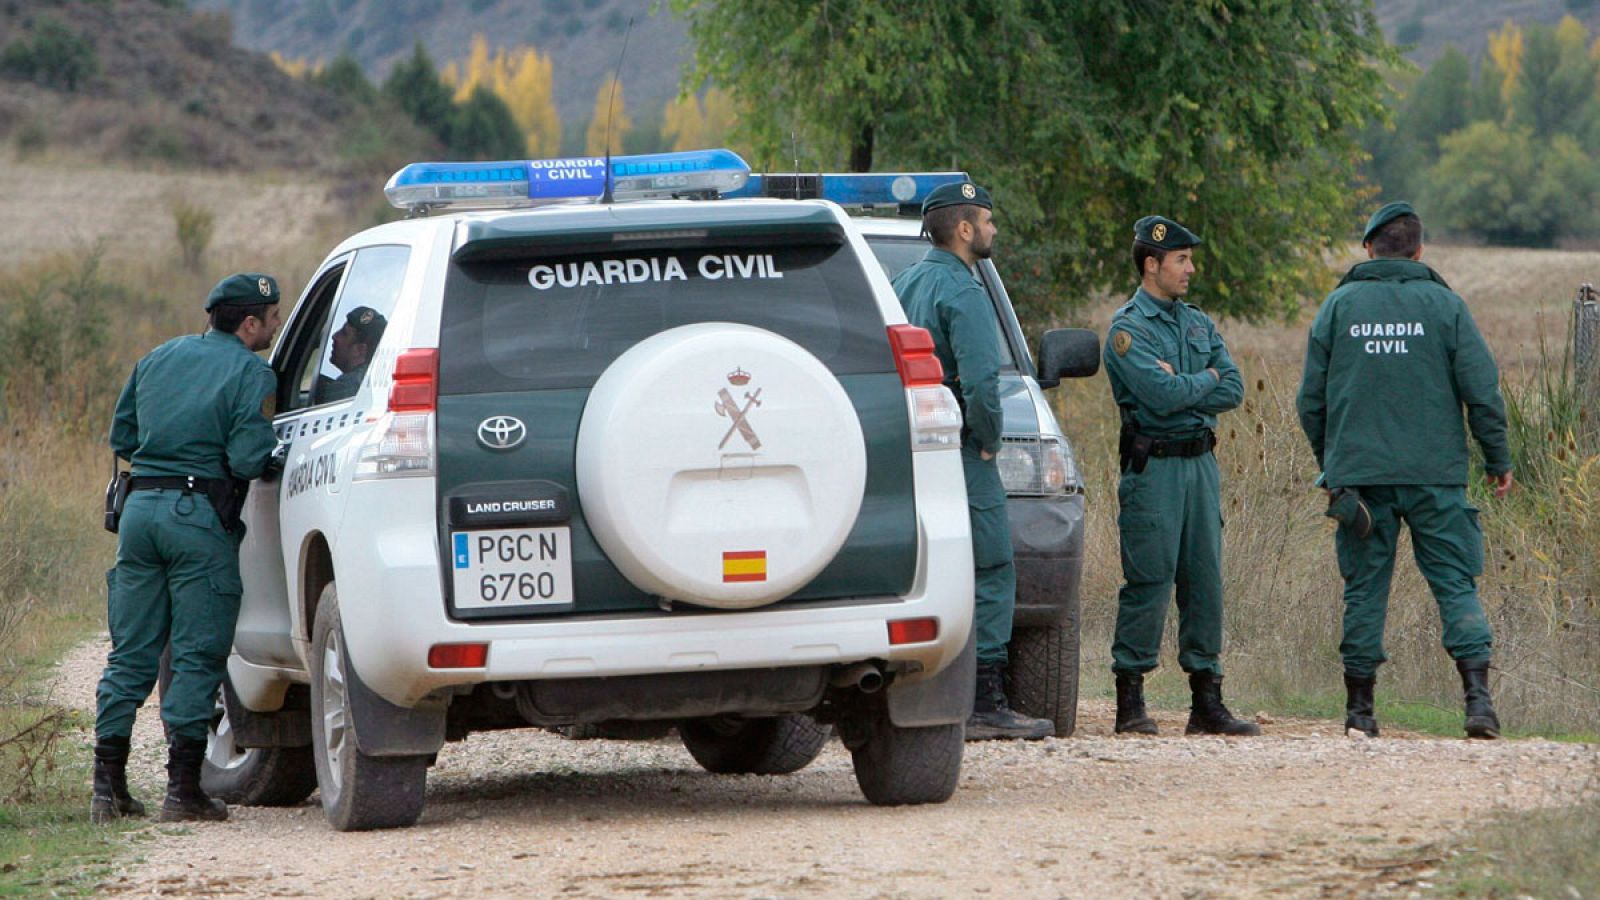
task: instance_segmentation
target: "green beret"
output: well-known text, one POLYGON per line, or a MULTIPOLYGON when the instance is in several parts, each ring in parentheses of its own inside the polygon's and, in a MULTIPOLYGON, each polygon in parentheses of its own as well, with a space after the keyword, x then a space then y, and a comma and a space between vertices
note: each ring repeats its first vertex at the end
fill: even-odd
POLYGON ((923 216, 936 209, 959 205, 973 205, 989 209, 993 209, 989 191, 969 181, 942 185, 930 191, 923 203, 921 211, 923 216))
POLYGON ((258 273, 239 273, 223 278, 212 290, 206 300, 205 311, 209 312, 219 305, 242 306, 278 303, 281 298, 276 280, 270 276, 258 273))
POLYGON ((1135 241, 1165 250, 1176 250, 1195 246, 1202 243, 1201 238, 1175 221, 1162 216, 1152 215, 1141 218, 1134 223, 1135 241))
POLYGON ((1388 223, 1401 216, 1409 214, 1415 216, 1416 212, 1410 203, 1403 201, 1397 201, 1386 204, 1377 210, 1368 220, 1362 236, 1362 243, 1365 244, 1371 241, 1378 230, 1388 223))
POLYGON ((346 324, 355 334, 360 341, 374 347, 379 343, 386 328, 387 322, 384 316, 371 307, 358 305, 350 310, 346 318, 346 324))

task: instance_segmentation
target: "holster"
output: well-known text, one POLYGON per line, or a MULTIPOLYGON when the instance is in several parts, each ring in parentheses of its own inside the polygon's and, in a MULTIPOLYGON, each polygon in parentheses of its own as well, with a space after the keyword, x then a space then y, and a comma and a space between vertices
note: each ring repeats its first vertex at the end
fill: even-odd
POLYGON ((208 483, 206 495, 223 528, 230 533, 235 532, 240 525, 243 505, 249 489, 249 481, 231 477, 215 480, 208 483))
POLYGON ((1119 457, 1120 469, 1124 472, 1131 471, 1136 474, 1140 474, 1145 470, 1154 442, 1153 438, 1139 433, 1125 424, 1120 431, 1119 440, 1119 457))
POLYGON ((108 482, 105 493, 104 526, 108 532, 117 533, 119 528, 120 520, 131 485, 131 471, 116 471, 108 482))

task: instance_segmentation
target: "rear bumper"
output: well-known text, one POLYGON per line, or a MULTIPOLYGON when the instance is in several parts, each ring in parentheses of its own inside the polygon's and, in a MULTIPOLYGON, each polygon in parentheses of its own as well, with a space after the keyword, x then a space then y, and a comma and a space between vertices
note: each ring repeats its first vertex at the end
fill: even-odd
POLYGON ((834 604, 812 603, 803 608, 720 612, 679 607, 671 612, 475 624, 451 620, 446 613, 434 523, 398 511, 434 507, 433 479, 388 482, 369 493, 365 482, 351 485, 351 504, 380 525, 362 532, 348 531, 333 552, 349 658, 368 688, 391 703, 408 708, 435 690, 482 682, 617 676, 849 663, 869 659, 911 664, 903 684, 928 678, 956 660, 966 643, 972 620, 973 572, 965 494, 948 487, 963 484, 957 452, 923 452, 912 454, 917 488, 919 563, 916 579, 907 595, 834 604), (488 643, 487 665, 479 669, 433 669, 427 665, 428 649, 436 643, 488 643), (927 643, 890 645, 888 622, 925 616, 939 620, 939 637, 927 643), (380 507, 395 507, 395 515, 383 515, 380 507))
POLYGON ((1083 494, 1068 494, 1055 497, 1012 497, 1007 504, 1017 575, 1016 625, 1025 627, 1055 624, 1077 607, 1083 564, 1084 524, 1085 503, 1083 494))

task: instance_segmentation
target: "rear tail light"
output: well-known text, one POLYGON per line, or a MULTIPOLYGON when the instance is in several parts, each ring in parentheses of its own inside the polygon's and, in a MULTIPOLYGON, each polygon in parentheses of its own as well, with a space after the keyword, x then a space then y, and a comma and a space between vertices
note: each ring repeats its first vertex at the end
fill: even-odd
POLYGON ((934 353, 934 344, 930 333, 925 329, 907 324, 888 326, 887 331, 897 368, 904 384, 907 388, 942 384, 943 379, 942 366, 934 353))
POLYGON ((354 476, 356 480, 433 475, 436 469, 434 413, 438 390, 438 349, 421 349, 402 352, 396 361, 389 397, 389 412, 381 417, 360 449, 354 476))
POLYGON ((942 366, 935 354, 931 333, 915 325, 890 325, 887 330, 897 369, 906 388, 912 432, 912 445, 914 450, 942 449, 959 447, 962 418, 960 409, 952 393, 943 386, 942 366))
POLYGON ((389 397, 388 409, 392 412, 432 412, 436 406, 438 383, 438 349, 414 349, 402 352, 396 360, 389 397))

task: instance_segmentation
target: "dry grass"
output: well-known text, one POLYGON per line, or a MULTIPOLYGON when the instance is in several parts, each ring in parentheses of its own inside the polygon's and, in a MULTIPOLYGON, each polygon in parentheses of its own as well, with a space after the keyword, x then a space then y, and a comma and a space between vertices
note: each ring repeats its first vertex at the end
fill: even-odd
MULTIPOLYGON (((1335 567, 1330 524, 1321 514, 1322 496, 1311 487, 1318 470, 1293 412, 1308 323, 1316 304, 1310 301, 1299 322, 1254 324, 1226 321, 1219 325, 1246 379, 1246 403, 1221 419, 1227 625, 1225 660, 1230 692, 1247 709, 1304 705, 1304 698, 1341 693, 1339 654, 1342 584, 1335 567)), ((1559 485, 1525 486, 1505 503, 1479 497, 1490 555, 1480 589, 1497 636, 1498 696, 1502 718, 1512 728, 1595 734, 1600 728, 1600 574, 1592 549, 1600 544, 1600 462, 1574 453, 1559 485)), ((1513 390, 1519 390, 1539 365, 1539 327, 1559 349, 1574 290, 1582 281, 1600 281, 1600 253, 1431 247, 1426 258, 1468 301, 1513 390)), ((1057 403, 1083 461, 1090 502, 1084 600, 1083 672, 1087 688, 1108 690, 1110 638, 1121 577, 1116 528, 1116 417, 1104 373, 1069 386, 1057 403)), ((1380 673, 1380 697, 1453 711, 1459 708, 1459 681, 1441 645, 1437 609, 1402 539, 1385 641, 1391 661, 1380 673)), ((1175 621, 1169 621, 1161 672, 1151 685, 1156 694, 1174 698, 1181 690, 1175 665, 1175 621)), ((1083 319, 1102 334, 1118 301, 1106 301, 1085 312, 1083 319)))

